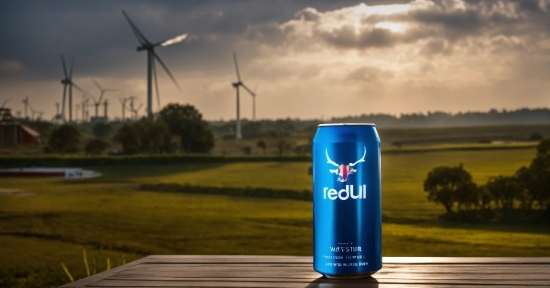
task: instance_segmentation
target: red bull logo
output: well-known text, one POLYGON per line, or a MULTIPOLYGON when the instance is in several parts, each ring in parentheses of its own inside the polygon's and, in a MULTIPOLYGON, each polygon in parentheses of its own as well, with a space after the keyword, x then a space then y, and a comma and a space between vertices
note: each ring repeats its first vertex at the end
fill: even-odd
POLYGON ((349 163, 348 165, 342 164, 338 164, 330 159, 328 152, 328 147, 326 150, 327 163, 333 165, 338 168, 334 169, 330 169, 329 172, 339 176, 337 180, 337 181, 342 182, 346 182, 348 179, 350 175, 351 175, 358 171, 354 168, 358 163, 365 162, 366 151, 366 147, 364 147, 364 153, 361 159, 360 159, 353 163, 349 163))

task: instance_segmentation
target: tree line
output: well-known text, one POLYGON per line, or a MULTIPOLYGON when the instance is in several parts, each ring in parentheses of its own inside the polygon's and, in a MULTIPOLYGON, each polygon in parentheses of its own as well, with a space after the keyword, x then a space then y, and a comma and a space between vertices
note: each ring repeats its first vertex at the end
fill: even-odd
MULTIPOLYGON (((169 104, 162 109, 154 118, 142 118, 138 121, 123 123, 114 133, 112 139, 122 147, 117 154, 134 154, 138 153, 153 154, 176 153, 208 153, 214 146, 214 136, 207 123, 202 118, 202 114, 191 105, 169 104)), ((64 124, 54 129, 48 139, 48 144, 45 148, 45 152, 65 154, 78 152, 82 142, 82 134, 77 128, 70 124, 64 124)), ((109 145, 107 139, 112 133, 112 126, 108 123, 97 123, 93 128, 94 137, 85 142, 85 150, 87 154, 95 155, 103 153, 109 145)))
POLYGON ((530 165, 521 167, 511 176, 492 176, 484 185, 478 185, 473 181, 470 173, 464 169, 463 165, 453 166, 439 166, 429 172, 424 182, 424 191, 428 193, 427 200, 444 205, 446 212, 446 217, 473 220, 508 220, 515 217, 519 220, 542 220, 547 223, 550 219, 550 139, 545 139, 538 144, 536 157, 531 161, 530 165))

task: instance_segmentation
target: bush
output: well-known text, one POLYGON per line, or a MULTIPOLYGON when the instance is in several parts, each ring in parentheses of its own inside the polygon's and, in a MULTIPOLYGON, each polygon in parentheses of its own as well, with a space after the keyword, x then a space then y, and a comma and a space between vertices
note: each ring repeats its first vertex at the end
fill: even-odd
POLYGON ((190 105, 169 104, 160 111, 159 114, 160 118, 165 122, 171 135, 179 137, 180 147, 183 152, 188 153, 208 153, 214 146, 214 136, 207 122, 202 119, 202 114, 194 107, 190 105))
POLYGON ((102 139, 94 138, 95 139, 90 139, 87 143, 85 147, 85 150, 86 154, 93 155, 97 155, 101 154, 107 149, 108 145, 108 143, 102 139))
POLYGON ((81 135, 79 131, 73 126, 69 124, 64 124, 53 130, 48 141, 48 145, 45 149, 46 152, 55 153, 59 153, 63 154, 68 153, 74 153, 78 152, 78 146, 80 143, 81 135))
POLYGON ((110 136, 112 132, 112 128, 111 124, 102 122, 99 122, 93 126, 93 135, 98 138, 106 138, 110 136))

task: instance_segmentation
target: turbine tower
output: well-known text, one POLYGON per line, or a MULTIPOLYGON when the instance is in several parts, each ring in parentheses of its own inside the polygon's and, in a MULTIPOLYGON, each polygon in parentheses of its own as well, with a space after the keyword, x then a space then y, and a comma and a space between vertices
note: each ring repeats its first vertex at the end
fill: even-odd
POLYGON ((146 39, 144 35, 140 32, 136 25, 132 22, 124 10, 121 11, 130 25, 140 45, 137 48, 137 52, 145 50, 147 51, 147 114, 150 119, 153 115, 152 102, 152 86, 153 76, 154 74, 155 88, 157 97, 157 101, 160 109, 160 98, 158 88, 158 83, 155 65, 155 59, 161 65, 177 87, 180 92, 181 90, 177 82, 167 67, 157 54, 155 53, 154 48, 158 46, 168 46, 182 41, 189 37, 187 33, 186 33, 170 39, 156 43, 152 43, 146 39))
POLYGON ((255 121, 256 115, 256 108, 255 101, 258 89, 258 83, 256 83, 255 87, 253 91, 254 91, 254 94, 252 94, 253 103, 252 120, 255 121))
POLYGON ((122 108, 122 121, 126 120, 125 119, 126 102, 132 98, 126 98, 120 97, 119 100, 121 104, 122 108))
POLYGON ((73 62, 71 59, 71 63, 69 71, 67 73, 67 69, 63 55, 62 53, 61 56, 62 66, 65 78, 60 81, 64 86, 62 102, 61 113, 63 121, 65 121, 65 104, 66 100, 67 88, 69 93, 68 98, 69 118, 69 122, 72 122, 72 91, 73 85, 78 91, 85 92, 72 81, 73 62))
POLYGON ((241 86, 251 95, 255 98, 255 93, 250 90, 241 80, 241 79, 238 67, 236 55, 237 54, 233 53, 233 57, 237 76, 238 82, 236 82, 232 83, 232 85, 236 90, 236 139, 242 139, 241 129, 240 114, 240 102, 239 87, 241 86))

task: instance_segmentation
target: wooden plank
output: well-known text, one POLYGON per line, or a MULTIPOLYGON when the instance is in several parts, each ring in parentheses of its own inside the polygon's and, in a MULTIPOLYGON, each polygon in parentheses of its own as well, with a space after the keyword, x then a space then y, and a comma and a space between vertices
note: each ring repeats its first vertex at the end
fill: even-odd
POLYGON ((312 267, 312 257, 290 256, 264 256, 176 255, 164 256, 154 255, 64 286, 64 288, 77 287, 401 287, 405 285, 433 287, 451 286, 456 287, 466 287, 482 285, 505 287, 550 287, 550 257, 505 257, 501 258, 449 257, 384 257, 384 267, 373 278, 339 281, 323 278, 312 267))
MULTIPOLYGON (((386 265, 376 274, 398 272, 431 273, 464 273, 464 272, 476 274, 505 274, 521 272, 524 273, 542 273, 548 270, 548 265, 522 264, 493 264, 481 265, 477 264, 459 265, 451 265, 447 264, 439 265, 413 265, 409 264, 397 265, 393 264, 391 265, 386 265)), ((288 264, 220 264, 216 263, 200 264, 146 264, 144 263, 127 269, 121 273, 143 271, 179 271, 183 270, 190 271, 194 271, 208 269, 218 269, 245 270, 253 270, 258 271, 263 269, 276 270, 280 271, 279 274, 286 274, 286 272, 303 271, 315 272, 311 264, 304 265, 288 264)))
MULTIPOLYGON (((193 266, 181 265, 176 267, 164 265, 160 267, 147 265, 138 265, 132 269, 128 269, 112 276, 116 278, 129 277, 136 277, 132 275, 141 275, 144 277, 149 277, 157 275, 164 275, 168 277, 228 277, 240 275, 254 275, 254 277, 308 278, 320 277, 320 274, 316 272, 310 267, 281 267, 259 266, 240 266, 227 265, 193 266)), ((400 275, 409 275, 409 277, 421 277, 437 279, 443 278, 456 279, 461 279, 465 277, 489 278, 494 279, 515 277, 522 274, 522 278, 537 279, 545 279, 550 280, 549 267, 534 267, 537 269, 525 269, 525 267, 469 267, 465 268, 457 267, 454 269, 442 269, 433 265, 433 270, 427 267, 402 267, 398 267, 394 269, 388 269, 384 268, 373 276, 376 278, 381 278, 385 279, 399 277, 403 277, 400 275)))
MULTIPOLYGON (((85 287, 118 287, 122 286, 141 287, 196 287, 194 286, 204 287, 287 287, 296 285, 302 287, 306 287, 313 283, 321 284, 321 282, 314 282, 318 280, 304 281, 291 281, 287 282, 281 281, 275 281, 271 282, 253 278, 249 281, 245 280, 232 281, 225 279, 220 280, 206 279, 203 281, 197 279, 177 280, 170 281, 164 280, 156 280, 154 279, 145 281, 141 280, 100 280, 85 287)), ((371 282, 370 284, 376 287, 382 284, 389 284, 412 285, 417 286, 429 284, 430 285, 466 285, 477 286, 481 285, 492 286, 508 286, 525 287, 529 286, 538 287, 548 287, 548 281, 532 280, 520 280, 482 281, 476 279, 464 280, 421 280, 395 279, 390 281, 383 281, 371 282)), ((351 284, 351 281, 326 281, 322 280, 324 284, 351 284)), ((369 282, 363 281, 357 281, 356 284, 369 284, 369 282)))
POLYGON ((69 283, 59 287, 60 288, 75 288, 84 287, 89 284, 108 277, 115 275, 120 272, 142 263, 146 260, 147 257, 145 257, 118 267, 111 269, 107 271, 78 280, 74 282, 69 283))
MULTIPOLYGON (((273 256, 251 255, 152 255, 145 258, 147 263, 151 264, 156 263, 239 263, 296 263, 311 264, 313 261, 312 256, 273 256)), ((550 257, 383 257, 383 264, 432 264, 455 263, 469 264, 484 263, 515 263, 550 264, 550 257)))

